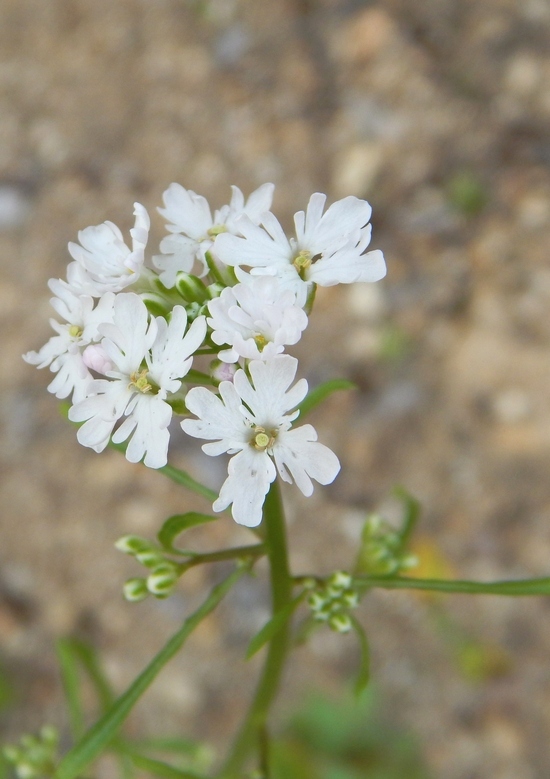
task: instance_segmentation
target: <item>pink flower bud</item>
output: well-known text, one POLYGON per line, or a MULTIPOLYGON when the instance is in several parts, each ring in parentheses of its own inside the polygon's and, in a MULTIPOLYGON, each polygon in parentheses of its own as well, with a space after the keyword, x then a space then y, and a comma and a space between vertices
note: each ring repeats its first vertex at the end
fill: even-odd
POLYGON ((88 346, 87 346, 82 355, 83 362, 89 369, 98 373, 105 374, 114 368, 102 346, 98 344, 93 344, 88 346))

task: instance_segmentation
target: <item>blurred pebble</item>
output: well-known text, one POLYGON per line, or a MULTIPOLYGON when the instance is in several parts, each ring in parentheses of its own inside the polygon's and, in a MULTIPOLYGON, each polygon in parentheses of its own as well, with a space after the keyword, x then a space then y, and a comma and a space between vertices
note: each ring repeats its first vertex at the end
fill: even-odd
POLYGON ((384 162, 383 146, 381 142, 357 143, 346 149, 337 157, 333 179, 333 187, 335 196, 339 198, 351 195, 364 198, 373 189, 384 162))
POLYGON ((531 411, 529 399, 525 392, 515 388, 511 388, 501 392, 494 398, 493 405, 493 410, 498 420, 504 423, 512 424, 523 420, 527 418, 531 411))
POLYGON ((5 184, 0 186, 0 230, 18 227, 24 223, 29 213, 31 206, 29 198, 19 189, 14 186, 5 184))

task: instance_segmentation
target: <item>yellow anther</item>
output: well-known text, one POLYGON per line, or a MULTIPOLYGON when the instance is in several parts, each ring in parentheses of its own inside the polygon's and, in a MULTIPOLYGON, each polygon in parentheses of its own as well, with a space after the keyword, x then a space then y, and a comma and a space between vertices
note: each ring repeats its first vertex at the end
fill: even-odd
POLYGON ((262 426, 256 426, 254 429, 254 435, 250 443, 253 447, 259 451, 264 451, 273 445, 275 438, 275 431, 271 431, 271 436, 262 426))
POLYGON ((83 333, 83 328, 77 325, 71 325, 68 330, 70 337, 75 338, 79 338, 83 333))
POLYGON ((152 386, 149 382, 147 376, 147 369, 145 369, 140 372, 135 372, 131 374, 130 378, 129 387, 135 387, 139 391, 143 393, 151 392, 152 386))
POLYGON ((301 250, 294 259, 293 264, 299 275, 303 279, 305 279, 305 273, 310 267, 312 263, 312 257, 310 252, 306 250, 301 250))
POLYGON ((266 345, 267 345, 268 341, 263 335, 259 334, 255 336, 254 337, 254 342, 255 342, 257 347, 258 347, 259 352, 262 352, 266 345))

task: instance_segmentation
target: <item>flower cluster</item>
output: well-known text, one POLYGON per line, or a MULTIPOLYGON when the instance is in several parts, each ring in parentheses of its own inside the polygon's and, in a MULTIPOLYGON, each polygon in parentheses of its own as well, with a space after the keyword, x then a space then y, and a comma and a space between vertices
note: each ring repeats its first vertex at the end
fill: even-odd
POLYGON ((326 622, 333 631, 341 633, 349 632, 352 627, 352 622, 348 612, 359 605, 359 593, 354 587, 351 575, 343 571, 336 571, 328 580, 316 585, 308 598, 308 604, 312 612, 313 619, 319 622, 326 622))
POLYGON ((339 470, 338 458, 318 440, 312 425, 292 426, 308 388, 304 378, 293 385, 298 361, 285 353, 286 347, 296 344, 307 326, 316 287, 361 281, 374 282, 386 275, 381 251, 367 251, 371 234, 369 203, 354 197, 343 198, 325 210, 325 195, 313 193, 306 210, 294 216, 295 235, 289 239, 270 210, 274 186, 267 183, 257 189, 246 201, 241 191, 234 186, 230 203, 213 213, 204 197, 173 183, 164 194, 164 215, 169 233, 160 243, 159 254, 147 255, 150 219, 143 205, 135 204, 135 221, 128 244, 118 227, 110 222, 86 228, 68 248, 72 258, 65 279, 50 279, 51 303, 61 321, 50 320, 56 334, 38 351, 25 354, 24 359, 40 368, 48 367, 55 375, 47 389, 59 398, 71 398, 70 419, 80 425, 77 436, 81 444, 100 452, 111 442, 126 445, 126 459, 159 469, 167 463, 171 421, 174 413, 194 414, 196 419, 185 418, 180 425, 188 435, 209 441, 202 448, 208 455, 231 454, 228 475, 214 504, 215 512, 231 507, 236 522, 253 527, 261 521, 264 498, 277 473, 286 481, 294 481, 305 496, 313 491, 312 479, 324 485, 332 482, 339 470), (208 374, 193 368, 193 361, 205 354, 212 360, 208 374), (211 385, 188 388, 191 383, 211 385))

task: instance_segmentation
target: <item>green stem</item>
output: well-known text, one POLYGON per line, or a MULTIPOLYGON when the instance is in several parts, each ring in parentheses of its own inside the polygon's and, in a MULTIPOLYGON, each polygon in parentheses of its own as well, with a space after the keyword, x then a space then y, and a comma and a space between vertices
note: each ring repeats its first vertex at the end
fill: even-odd
POLYGON ((516 596, 545 595, 550 595, 550 578, 545 578, 501 581, 485 583, 472 581, 458 580, 419 579, 409 577, 391 577, 357 576, 353 578, 355 584, 367 588, 400 589, 411 589, 433 591, 445 593, 459 593, 516 596))
MULTIPOLYGON (((235 779, 242 776, 241 768, 252 751, 259 750, 266 725, 269 710, 276 696, 290 643, 290 620, 273 637, 270 642, 264 666, 255 694, 246 717, 236 738, 228 758, 219 775, 220 779, 235 779)), ((275 615, 290 602, 292 594, 292 582, 289 573, 284 512, 278 482, 273 482, 264 504, 265 543, 270 566, 270 577, 272 593, 272 611, 275 615)))
POLYGON ((236 547, 205 553, 194 553, 190 559, 180 565, 185 570, 196 565, 207 563, 216 562, 234 559, 254 559, 265 555, 267 551, 264 544, 257 544, 248 546, 236 547))

